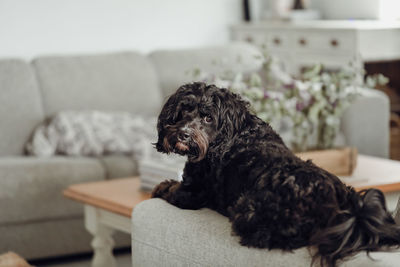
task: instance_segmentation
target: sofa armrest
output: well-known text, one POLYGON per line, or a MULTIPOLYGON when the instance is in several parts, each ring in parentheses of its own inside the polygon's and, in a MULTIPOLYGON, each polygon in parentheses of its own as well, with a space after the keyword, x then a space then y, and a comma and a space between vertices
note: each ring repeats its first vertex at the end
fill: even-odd
POLYGON ((239 244, 239 239, 231 234, 231 228, 229 219, 209 209, 191 210, 183 210, 171 205, 160 199, 151 199, 142 202, 135 207, 132 216, 132 262, 133 266, 149 267, 154 266, 247 266, 264 266, 269 263, 273 266, 309 266, 311 261, 308 250, 304 248, 297 250, 292 253, 284 253, 279 250, 250 249, 239 244), (287 258, 283 259, 282 254, 287 255, 287 258))
POLYGON ((389 139, 390 127, 389 123, 390 115, 390 109, 389 98, 384 93, 377 90, 369 89, 362 90, 362 95, 347 109, 342 119, 342 123, 341 127, 345 137, 347 145, 356 147, 361 154, 387 158, 389 155, 389 139))
MULTIPOLYGON (((160 199, 151 199, 142 202, 135 207, 132 214, 132 265, 144 267, 151 266, 267 266, 281 267, 286 266, 296 267, 311 265, 310 251, 305 247, 288 252, 276 249, 272 250, 251 248, 239 245, 239 239, 231 234, 231 225, 227 218, 209 209, 193 210, 183 210, 173 206, 160 199)), ((369 257, 363 252, 340 264, 341 267, 386 266, 397 266, 400 259, 400 253, 380 252, 371 252, 369 257)))

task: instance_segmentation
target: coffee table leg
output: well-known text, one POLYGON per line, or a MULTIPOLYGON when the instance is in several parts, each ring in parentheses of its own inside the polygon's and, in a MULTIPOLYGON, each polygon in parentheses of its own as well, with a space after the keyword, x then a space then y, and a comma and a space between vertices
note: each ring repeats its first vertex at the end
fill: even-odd
POLYGON ((91 245, 94 251, 94 255, 92 261, 92 267, 116 267, 117 265, 114 257, 112 251, 114 245, 114 241, 112 237, 114 230, 107 226, 103 224, 101 224, 98 212, 96 208, 85 204, 85 227, 94 237, 91 243, 91 245))

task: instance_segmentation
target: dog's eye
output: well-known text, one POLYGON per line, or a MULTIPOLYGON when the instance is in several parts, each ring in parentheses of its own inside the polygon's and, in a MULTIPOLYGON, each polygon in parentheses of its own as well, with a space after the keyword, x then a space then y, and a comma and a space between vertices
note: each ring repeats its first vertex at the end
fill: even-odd
POLYGON ((211 123, 213 119, 211 118, 213 117, 207 116, 204 117, 204 122, 207 123, 211 123))

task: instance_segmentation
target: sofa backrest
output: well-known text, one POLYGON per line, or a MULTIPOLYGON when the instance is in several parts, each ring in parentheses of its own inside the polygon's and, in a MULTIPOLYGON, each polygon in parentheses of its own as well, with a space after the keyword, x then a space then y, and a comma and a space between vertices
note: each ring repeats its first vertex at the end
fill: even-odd
POLYGON ((44 113, 41 104, 41 99, 40 92, 37 85, 34 73, 30 65, 26 62, 14 59, 0 60, 0 156, 10 156, 21 155, 25 144, 31 134, 33 129, 44 119, 44 113))
POLYGON ((156 115, 160 109, 161 98, 155 71, 148 59, 143 55, 133 52, 109 53, 108 54, 73 56, 51 56, 37 58, 32 63, 36 73, 39 85, 42 91, 43 99, 43 105, 46 116, 51 116, 62 110, 91 110, 114 111, 127 111, 135 114, 148 115, 156 115))
POLYGON ((192 74, 193 70, 198 69, 209 74, 219 74, 225 71, 230 70, 237 72, 247 72, 260 70, 263 60, 261 52, 255 47, 251 45, 243 43, 231 43, 229 45, 181 50, 163 50, 153 52, 149 56, 157 72, 164 99, 173 93, 181 85, 185 83, 194 81, 195 79, 192 74))
POLYGON ((161 108, 163 99, 174 92, 183 83, 193 81, 194 77, 188 73, 197 68, 209 73, 217 74, 228 69, 243 72, 257 70, 261 65, 261 53, 252 46, 244 44, 232 44, 224 46, 182 50, 164 51, 156 51, 147 57, 141 54, 133 52, 125 52, 91 55, 69 56, 45 56, 34 59, 31 64, 20 60, 0 60, 0 156, 22 155, 25 145, 36 126, 47 118, 63 110, 82 110, 125 111, 142 115, 157 115, 161 108))

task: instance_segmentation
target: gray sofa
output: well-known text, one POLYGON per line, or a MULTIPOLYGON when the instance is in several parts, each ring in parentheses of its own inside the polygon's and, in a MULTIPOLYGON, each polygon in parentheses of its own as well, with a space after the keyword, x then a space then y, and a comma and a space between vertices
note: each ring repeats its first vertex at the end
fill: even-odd
MULTIPOLYGON (((244 247, 239 244, 239 238, 231 235, 231 225, 227 218, 209 209, 191 210, 182 210, 169 204, 162 199, 153 199, 144 201, 135 207, 132 216, 132 267, 145 267, 162 266, 166 267, 199 266, 215 266, 225 267, 229 266, 274 267, 311 267, 311 255, 314 251, 307 248, 296 249, 291 252, 284 252, 280 250, 270 250, 244 247)), ((393 252, 377 252, 369 253, 373 260, 363 252, 350 259, 337 263, 342 267, 400 267, 400 250, 393 252)))
MULTIPOLYGON (((159 111, 165 97, 173 92, 179 85, 192 79, 186 72, 198 67, 210 72, 219 72, 228 67, 238 71, 248 71, 257 70, 260 66, 259 52, 253 47, 243 44, 233 44, 228 46, 174 51, 158 51, 146 56, 135 52, 125 52, 91 55, 69 56, 51 56, 39 57, 29 62, 17 59, 0 59, 0 253, 10 250, 17 252, 27 259, 36 259, 91 251, 90 244, 91 236, 84 230, 81 205, 64 198, 61 193, 70 184, 138 175, 136 161, 129 157, 115 155, 96 158, 59 156, 47 158, 38 158, 24 155, 24 146, 36 126, 61 110, 79 110, 126 111, 137 114, 156 115, 159 111), (221 64, 212 64, 216 60, 220 60, 221 64), (236 63, 239 57, 241 64, 236 63)), ((386 96, 378 92, 370 92, 357 100, 347 112, 342 121, 342 128, 347 144, 357 146, 360 152, 387 158, 389 145, 388 138, 389 103, 386 96)), ((129 237, 122 235, 116 237, 118 246, 130 245, 129 237)))
MULTIPOLYGON (((211 63, 215 59, 222 58, 227 59, 226 66, 232 65, 239 55, 243 60, 237 70, 254 70, 260 67, 260 60, 255 60, 254 55, 259 53, 252 47, 238 44, 225 47, 202 49, 194 51, 156 52, 149 56, 133 52, 124 52, 94 55, 38 57, 29 62, 17 59, 0 59, 0 248, 0 253, 12 250, 29 259, 35 259, 91 251, 90 244, 91 238, 83 226, 81 205, 64 198, 60 192, 71 184, 138 175, 137 164, 131 157, 117 156, 106 156, 98 158, 53 157, 49 158, 37 158, 24 155, 24 146, 36 126, 61 110, 78 110, 127 111, 135 114, 156 115, 159 111, 165 96, 171 93, 181 83, 192 79, 186 72, 200 66, 212 72, 219 69, 211 63)), ((118 243, 121 246, 130 246, 130 237, 120 235, 118 243)))

